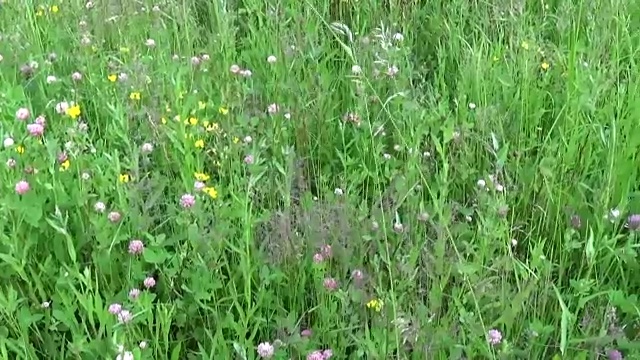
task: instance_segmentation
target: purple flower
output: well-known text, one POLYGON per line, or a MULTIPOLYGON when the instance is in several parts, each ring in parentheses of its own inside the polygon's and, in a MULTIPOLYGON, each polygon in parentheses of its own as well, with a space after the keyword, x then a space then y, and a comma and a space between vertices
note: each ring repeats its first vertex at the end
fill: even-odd
POLYGON ((608 359, 613 360, 622 360, 623 358, 623 356, 621 352, 615 349, 612 349, 608 351, 608 359))
POLYGON ((497 345, 501 343, 502 339, 502 335, 500 331, 496 329, 490 329, 487 334, 487 338, 488 342, 492 345, 497 345))
POLYGON ((640 230, 640 214, 632 214, 627 218, 627 222, 626 227, 633 231, 640 230))

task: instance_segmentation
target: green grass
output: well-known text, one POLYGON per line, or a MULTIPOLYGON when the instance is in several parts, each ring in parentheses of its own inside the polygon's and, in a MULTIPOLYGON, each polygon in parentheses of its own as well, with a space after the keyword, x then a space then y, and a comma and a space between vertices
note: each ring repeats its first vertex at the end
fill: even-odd
POLYGON ((626 217, 640 212, 637 150, 640 146, 640 3, 612 1, 511 1, 279 0, 121 2, 106 0, 87 6, 78 0, 38 3, 4 0, 0 6, 0 128, 4 141, 0 179, 0 359, 256 359, 268 343, 275 347, 274 359, 321 359, 312 352, 330 349, 334 359, 610 359, 640 358, 639 311, 638 219, 626 217), (34 123, 46 117, 44 135, 34 136, 34 123), (16 119, 21 107, 30 111, 27 120, 16 119), (30 184, 27 193, 17 194, 22 180, 30 184), (184 209, 190 193, 196 204, 184 209), (58 112, 62 101, 72 108, 58 112), (502 340, 488 341, 498 331, 502 340))

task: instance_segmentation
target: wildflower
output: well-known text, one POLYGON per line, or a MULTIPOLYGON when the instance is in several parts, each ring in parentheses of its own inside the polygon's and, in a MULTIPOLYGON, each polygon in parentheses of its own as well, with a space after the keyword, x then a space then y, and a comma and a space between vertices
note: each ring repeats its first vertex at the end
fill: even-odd
MULTIPOLYGON (((243 142, 246 144, 250 144, 252 141, 253 140, 251 136, 246 136, 243 138, 243 142)), ((234 143, 236 143, 240 140, 236 137, 234 137, 234 143)))
POLYGON ((61 171, 65 171, 69 169, 70 165, 70 161, 67 159, 61 163, 59 170, 61 171))
POLYGON ((421 222, 425 222, 429 220, 430 216, 427 212, 422 212, 417 215, 417 220, 421 222))
POLYGON ((521 47, 525 50, 529 50, 530 47, 528 42, 524 41, 521 43, 521 47))
POLYGON ((27 193, 30 189, 30 186, 28 182, 24 180, 20 180, 15 186, 15 192, 19 195, 23 195, 27 193))
POLYGON ((351 276, 353 280, 358 281, 362 281, 364 278, 364 274, 361 270, 357 269, 356 269, 352 271, 351 276))
POLYGON ((502 335, 500 331, 496 329, 492 329, 488 331, 487 336, 488 342, 492 345, 497 345, 501 343, 502 339, 502 335))
POLYGON ((49 10, 50 10, 51 13, 55 13, 54 14, 59 12, 59 7, 56 5, 52 5, 49 10))
POLYGON ((81 175, 82 180, 88 181, 91 177, 91 175, 87 172, 83 172, 81 175))
POLYGON ((147 342, 145 341, 141 341, 139 344, 139 348, 142 349, 148 348, 147 347, 147 342))
POLYGON ((358 65, 353 65, 351 70, 353 75, 358 75, 362 73, 362 68, 358 65))
POLYGON ((118 78, 119 77, 115 74, 112 74, 108 75, 107 79, 111 82, 116 82, 118 78))
POLYGON ((55 109, 58 114, 66 114, 66 113, 70 106, 68 102, 64 101, 56 104, 55 109))
POLYGON ((640 230, 640 214, 632 214, 627 218, 627 222, 625 226, 631 230, 640 230))
POLYGON ((44 127, 46 126, 46 117, 45 119, 44 115, 40 115, 35 119, 34 123, 38 124, 44 127))
POLYGON ((255 160, 253 155, 249 154, 244 157, 244 162, 249 165, 253 164, 255 160))
POLYGON ((393 226, 393 230, 398 233, 402 233, 404 231, 404 227, 402 223, 398 222, 394 222, 393 226))
POLYGON ((58 81, 58 80, 55 76, 51 75, 47 76, 45 80, 46 80, 47 84, 52 84, 58 81))
POLYGON ((105 211, 106 207, 106 206, 104 203, 104 202, 99 201, 94 204, 94 210, 97 212, 101 213, 105 211))
POLYGON ((546 70, 545 71, 549 69, 550 68, 550 64, 547 62, 542 62, 541 65, 542 70, 546 70))
POLYGON ((613 360, 621 360, 623 359, 623 355, 622 354, 619 350, 613 349, 612 349, 607 352, 608 358, 608 359, 613 360))
POLYGON ((271 55, 267 57, 267 62, 270 64, 274 64, 277 60, 277 58, 275 56, 271 55))
POLYGON ((195 197, 191 194, 184 194, 183 196, 182 194, 180 201, 180 205, 184 208, 190 208, 194 206, 195 204, 195 197))
POLYGON ((118 303, 112 303, 108 308, 109 313, 115 315, 119 314, 122 310, 122 305, 118 303))
POLYGON ((303 337, 308 337, 312 336, 312 330, 310 329, 306 329, 302 330, 300 335, 303 337))
POLYGON ((198 124, 198 119, 194 117, 190 117, 188 120, 188 124, 192 126, 194 126, 198 124))
POLYGON ((216 199, 218 195, 218 194, 217 190, 213 187, 205 187, 201 190, 206 194, 209 195, 212 199, 216 199))
POLYGON ((367 301, 366 307, 373 310, 377 312, 380 312, 382 309, 384 305, 383 301, 379 299, 373 299, 368 302, 367 301))
POLYGON ((230 111, 226 108, 222 106, 221 106, 218 108, 218 112, 223 115, 227 115, 229 112, 230 111))
POLYGON ((133 100, 140 100, 141 98, 141 93, 139 92, 131 92, 129 96, 130 99, 133 100))
POLYGON ((79 72, 76 72, 72 73, 71 77, 73 81, 78 81, 82 80, 82 74, 79 72))
POLYGON ((197 148, 204 148, 205 142, 204 144, 204 140, 200 139, 199 139, 195 141, 194 146, 197 148))
POLYGON ((29 109, 25 108, 21 108, 16 111, 16 118, 19 120, 24 121, 26 120, 30 117, 30 113, 29 109))
POLYGON ((125 173, 119 175, 119 182, 122 183, 128 183, 130 180, 130 175, 125 173))
POLYGON ((338 289, 338 283, 336 279, 330 277, 323 279, 323 285, 327 291, 334 291, 338 289))
POLYGON ((197 192, 202 191, 206 186, 204 182, 199 181, 195 181, 194 184, 194 190, 197 192))
POLYGON ((315 253, 313 257, 313 262, 317 264, 319 264, 323 262, 324 261, 324 257, 323 256, 321 253, 315 253))
POLYGON ((66 109, 65 113, 73 119, 74 119, 78 118, 81 114, 81 110, 79 105, 74 105, 66 109))
POLYGON ((151 39, 147 39, 145 42, 145 45, 148 47, 155 47, 155 44, 156 46, 155 40, 151 39))
POLYGON ((139 289, 135 288, 134 288, 130 290, 128 295, 131 300, 136 300, 139 296, 141 292, 139 289))
POLYGON ((144 244, 141 240, 135 239, 130 241, 128 248, 129 253, 133 255, 138 255, 142 253, 144 249, 144 244))
POLYGON ((319 350, 315 350, 307 355, 306 359, 309 360, 324 360, 325 358, 323 352, 319 350))
MULTIPOLYGON (((128 323, 132 320, 133 316, 129 310, 122 309, 117 315, 118 319, 119 322, 124 324, 128 323)), ((133 359, 133 357, 130 358, 133 359)))
POLYGON ((199 100, 198 105, 199 110, 204 110, 206 108, 207 104, 206 102, 200 101, 199 100))
POLYGON ((230 72, 234 74, 238 74, 241 70, 239 66, 235 64, 234 64, 230 66, 230 72))
POLYGON ((194 172, 194 176, 196 180, 204 182, 210 179, 210 176, 204 173, 200 173, 196 172, 195 174, 194 172))
POLYGON ((108 214, 108 218, 110 222, 115 223, 121 220, 121 215, 120 213, 116 211, 113 211, 108 214))
POLYGON ((32 123, 27 125, 27 130, 31 136, 35 137, 39 137, 43 135, 44 131, 44 127, 41 125, 36 123, 32 123))
POLYGON ((14 140, 12 138, 8 137, 7 139, 6 137, 3 143, 4 147, 7 148, 12 147, 14 144, 14 140))
POLYGON ((14 168, 15 167, 17 163, 15 159, 11 158, 9 158, 6 163, 7 167, 12 168, 14 168))
POLYGON ((205 130, 208 132, 216 131, 219 129, 219 125, 216 123, 215 122, 210 124, 208 121, 206 121, 202 124, 205 126, 205 130))
POLYGON ((276 114, 279 110, 279 106, 275 103, 273 103, 269 105, 267 109, 267 112, 272 115, 276 114))
POLYGON ((326 360, 327 360, 332 357, 333 353, 331 349, 326 349, 322 352, 323 356, 323 359, 326 360))
POLYGON ((320 246, 320 252, 325 259, 331 258, 333 254, 331 245, 327 244, 322 244, 324 245, 320 246))
POLYGON ((141 151, 144 153, 151 153, 153 150, 154 149, 153 144, 149 143, 144 143, 141 148, 141 151))
POLYGON ((152 277, 148 277, 143 281, 143 286, 144 284, 145 288, 149 289, 155 286, 156 284, 156 280, 152 277))
POLYGON ((271 358, 274 354, 274 349, 273 345, 267 342, 263 342, 258 345, 257 350, 259 357, 267 359, 271 358))
POLYGON ((195 56, 191 58, 191 63, 193 66, 197 66, 200 65, 201 61, 201 59, 199 57, 195 56))

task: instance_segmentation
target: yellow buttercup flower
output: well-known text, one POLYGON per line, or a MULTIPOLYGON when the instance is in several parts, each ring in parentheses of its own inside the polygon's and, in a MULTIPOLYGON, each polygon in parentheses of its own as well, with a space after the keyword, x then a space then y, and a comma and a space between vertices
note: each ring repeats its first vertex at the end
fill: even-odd
POLYGON ((216 131, 219 129, 219 125, 216 123, 210 123, 207 121, 206 120, 203 124, 205 128, 205 130, 209 132, 216 131))
POLYGON ((198 139, 200 140, 196 140, 194 144, 196 148, 204 148, 205 143, 204 142, 202 139, 198 139))
POLYGON ((234 144, 238 144, 240 140, 237 136, 234 136, 232 140, 234 144))
POLYGON ((107 77, 110 82, 116 82, 117 80, 117 75, 113 74, 109 74, 111 75, 107 75, 109 76, 107 77))
POLYGON ((58 13, 59 9, 60 8, 56 5, 52 5, 50 8, 50 12, 56 14, 54 13, 58 13))
POLYGON ((74 119, 78 118, 81 114, 81 110, 79 105, 73 105, 66 110, 66 114, 72 118, 73 119, 74 119))
POLYGON ((25 151, 25 147, 21 145, 18 145, 15 150, 19 154, 23 154, 25 151))
POLYGON ((191 117, 188 119, 188 123, 192 126, 194 126, 198 124, 198 119, 194 117, 191 117))
POLYGON ((229 111, 227 108, 221 106, 218 110, 220 114, 225 115, 227 115, 229 111))
POLYGON ((119 181, 122 183, 128 183, 130 181, 130 177, 129 174, 124 173, 119 175, 119 181))
POLYGON ((65 171, 69 169, 70 165, 70 161, 68 159, 63 162, 62 162, 59 170, 61 171, 65 171))
POLYGON ((541 67, 542 69, 546 71, 547 70, 550 68, 550 64, 546 62, 542 62, 541 67))
POLYGON ((200 101, 198 103, 199 110, 203 110, 205 109, 207 105, 206 102, 200 101))
POLYGON ((206 181, 210 179, 210 176, 204 173, 202 173, 196 172, 195 174, 194 172, 194 177, 195 177, 197 181, 206 181))
POLYGON ((383 301, 379 299, 373 299, 368 302, 367 301, 366 307, 373 310, 377 312, 380 312, 382 309, 384 305, 383 301))
POLYGON ((168 124, 167 123, 167 119, 164 117, 161 118, 161 123, 164 125, 168 124))
POLYGON ((218 194, 217 190, 213 187, 206 187, 201 190, 206 194, 209 195, 212 199, 216 199, 218 195, 218 194))
POLYGON ((140 100, 141 98, 141 93, 139 92, 131 92, 129 96, 130 99, 133 100, 140 100))

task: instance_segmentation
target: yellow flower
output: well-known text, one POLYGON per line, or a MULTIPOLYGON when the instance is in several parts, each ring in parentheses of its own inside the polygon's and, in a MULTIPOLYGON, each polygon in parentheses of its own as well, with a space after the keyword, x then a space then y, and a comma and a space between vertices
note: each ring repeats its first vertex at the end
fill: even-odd
POLYGON ((234 144, 238 144, 240 140, 237 136, 234 136, 232 140, 234 144))
POLYGON ((217 190, 213 187, 206 187, 201 190, 206 194, 209 195, 212 199, 216 199, 218 195, 218 194, 217 190))
POLYGON ((113 74, 109 74, 111 75, 107 75, 109 76, 107 77, 110 82, 116 82, 117 80, 117 75, 113 74))
POLYGON ((36 16, 42 16, 44 15, 45 7, 41 5, 39 6, 38 7, 38 8, 36 12, 36 16))
POLYGON ((547 70, 550 68, 550 64, 546 62, 542 62, 542 64, 540 65, 542 69, 546 71, 547 70))
POLYGON ((495 62, 499 61, 499 57, 497 56, 493 56, 493 61, 495 62))
POLYGON ((73 105, 66 110, 66 114, 72 118, 73 119, 74 119, 78 118, 81 114, 81 110, 79 105, 73 105))
POLYGON ((194 172, 194 176, 197 181, 206 181, 210 179, 210 176, 204 173, 200 173, 196 172, 195 174, 194 172))
POLYGON ((50 12, 53 13, 57 13, 59 11, 59 7, 56 5, 52 5, 50 8, 50 12))
POLYGON ((529 50, 529 43, 525 41, 524 40, 521 44, 521 47, 525 50, 529 50))
POLYGON ((68 159, 63 162, 62 162, 59 170, 61 171, 65 171, 69 169, 70 165, 70 161, 68 159))
POLYGON ((25 147, 21 145, 18 145, 16 148, 16 152, 19 154, 23 154, 25 151, 25 147))
POLYGON ((172 111, 171 107, 168 105, 167 105, 165 110, 167 113, 171 113, 172 111))
POLYGON ((188 123, 192 126, 194 126, 198 124, 198 119, 194 117, 191 117, 188 119, 188 123))
POLYGON ((366 307, 373 310, 377 312, 380 312, 382 309, 384 305, 383 301, 379 299, 373 299, 368 302, 367 301, 366 307))
POLYGON ((229 111, 227 108, 221 106, 218 110, 220 114, 225 115, 227 115, 229 111))
POLYGON ((204 148, 205 143, 204 142, 202 139, 198 139, 200 140, 196 140, 194 144, 196 148, 204 148))
POLYGON ((167 123, 167 119, 164 117, 161 118, 161 123, 164 125, 168 124, 167 123))
POLYGON ((140 100, 141 98, 141 93, 139 92, 131 92, 129 96, 130 99, 133 100, 140 100))
POLYGON ((219 129, 219 125, 216 123, 215 122, 210 124, 207 122, 208 123, 204 124, 205 128, 205 130, 209 132, 216 131, 219 129))
POLYGON ((200 101, 198 103, 199 110, 203 110, 205 109, 207 105, 206 102, 200 101))
POLYGON ((130 177, 129 174, 124 173, 119 175, 119 181, 122 183, 128 183, 130 181, 130 177))

